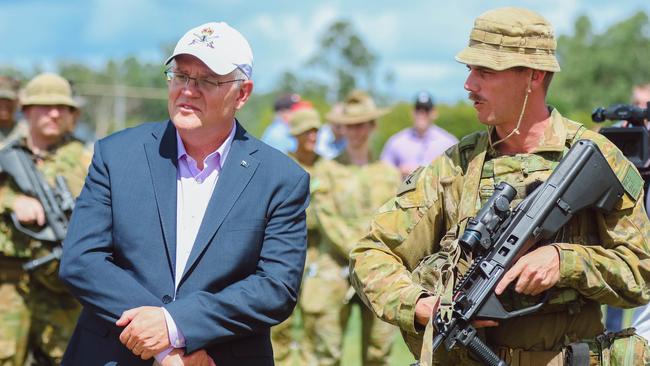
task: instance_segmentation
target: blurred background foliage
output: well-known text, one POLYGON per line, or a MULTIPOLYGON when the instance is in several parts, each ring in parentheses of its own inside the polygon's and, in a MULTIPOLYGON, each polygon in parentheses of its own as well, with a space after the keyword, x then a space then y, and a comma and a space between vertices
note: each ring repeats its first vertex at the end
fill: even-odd
MULTIPOLYGON (((379 76, 376 67, 381 55, 368 47, 353 24, 345 19, 338 19, 323 29, 315 51, 298 70, 286 70, 278 76, 275 89, 267 93, 254 93, 246 106, 239 114, 239 119, 251 133, 259 137, 273 118, 272 104, 278 95, 294 91, 310 102, 324 115, 335 102, 342 99, 353 88, 369 90, 380 106, 393 106, 393 111, 380 121, 372 143, 373 150, 378 153, 387 139, 393 134, 411 124, 411 101, 390 100, 390 89, 394 82, 392 71, 379 76)), ((558 36, 558 55, 563 70, 555 76, 549 92, 548 102, 570 117, 593 127, 589 116, 595 107, 629 102, 633 84, 650 81, 650 23, 647 13, 639 12, 629 18, 612 25, 601 33, 596 33, 589 18, 583 15, 576 20, 571 33, 558 36)), ((82 122, 90 138, 102 137, 111 132, 146 121, 165 120, 167 116, 165 82, 163 76, 164 67, 160 64, 143 62, 134 57, 109 60, 100 69, 69 61, 58 64, 58 71, 72 82, 75 90, 84 102, 82 122)), ((439 125, 459 137, 483 127, 476 121, 474 110, 468 102, 460 101, 453 104, 439 104, 439 125)), ((12 76, 24 81, 42 71, 36 68, 28 72, 9 65, 0 68, 0 74, 12 76)), ((174 44, 161 45, 162 54, 170 54, 174 44)), ((435 99, 436 90, 430 90, 435 99)))

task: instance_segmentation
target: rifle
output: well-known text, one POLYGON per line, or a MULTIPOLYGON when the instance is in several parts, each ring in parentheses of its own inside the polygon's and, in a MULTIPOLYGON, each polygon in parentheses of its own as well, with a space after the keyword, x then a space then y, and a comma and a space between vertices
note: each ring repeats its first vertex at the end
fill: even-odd
POLYGON ((549 298, 548 290, 539 304, 508 312, 493 291, 510 267, 539 240, 551 238, 576 212, 589 207, 609 212, 623 195, 624 189, 595 143, 588 140, 579 140, 569 151, 547 180, 530 194, 511 212, 510 205, 517 191, 504 181, 497 186, 494 193, 474 218, 470 219, 459 241, 464 250, 472 253, 475 259, 465 275, 460 279, 454 288, 451 315, 446 319, 438 312, 433 322, 438 332, 433 339, 433 352, 444 342, 446 350, 451 350, 458 342, 466 347, 485 364, 499 366, 507 365, 477 336, 476 330, 470 323, 477 319, 502 320, 533 313, 542 307, 549 298))
POLYGON ((31 271, 54 260, 60 259, 62 252, 62 243, 68 227, 68 218, 74 207, 74 199, 63 176, 55 176, 56 187, 52 188, 37 168, 29 153, 21 146, 11 144, 0 151, 0 171, 11 176, 21 192, 39 200, 44 209, 46 221, 46 225, 39 231, 35 231, 22 225, 15 214, 11 212, 11 219, 17 230, 37 240, 55 243, 56 245, 50 254, 25 263, 22 268, 27 271, 31 271))

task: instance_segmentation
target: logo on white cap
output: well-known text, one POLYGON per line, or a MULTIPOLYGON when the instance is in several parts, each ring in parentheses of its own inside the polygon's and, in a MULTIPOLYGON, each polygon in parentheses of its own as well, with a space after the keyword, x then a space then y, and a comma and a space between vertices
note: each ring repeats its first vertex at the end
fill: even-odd
POLYGON ((218 35, 213 35, 214 31, 211 27, 206 27, 201 30, 200 34, 192 33, 196 37, 189 44, 189 45, 193 45, 197 43, 205 43, 207 47, 214 48, 214 45, 212 40, 219 37, 218 35))

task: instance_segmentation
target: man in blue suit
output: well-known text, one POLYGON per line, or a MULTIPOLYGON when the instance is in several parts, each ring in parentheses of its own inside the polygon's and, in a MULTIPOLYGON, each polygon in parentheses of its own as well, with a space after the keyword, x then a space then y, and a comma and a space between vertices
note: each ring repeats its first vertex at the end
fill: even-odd
POLYGON ((243 107, 252 91, 252 51, 243 36, 225 23, 208 23, 188 31, 180 40, 167 64, 169 122, 143 125, 117 133, 97 142, 84 188, 78 199, 65 242, 60 277, 85 306, 63 360, 63 365, 151 365, 153 356, 161 365, 273 365, 269 328, 287 318, 295 305, 304 263, 306 239, 304 210, 308 204, 308 175, 287 157, 250 136, 234 118, 236 111, 243 107))

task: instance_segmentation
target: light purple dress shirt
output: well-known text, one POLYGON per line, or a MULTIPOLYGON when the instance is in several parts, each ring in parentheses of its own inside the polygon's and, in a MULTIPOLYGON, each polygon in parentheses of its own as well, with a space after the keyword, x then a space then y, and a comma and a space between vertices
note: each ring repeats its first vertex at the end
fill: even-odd
MULTIPOLYGON (((233 141, 236 128, 234 120, 231 131, 225 142, 203 160, 203 170, 199 170, 197 163, 192 157, 188 155, 182 140, 177 132, 178 167, 177 176, 177 240, 175 264, 175 288, 177 288, 183 273, 206 209, 233 141)), ((185 339, 181 330, 176 325, 168 311, 163 307, 171 346, 154 357, 159 364, 173 349, 185 347, 185 339)))
POLYGON ((381 160, 398 167, 402 165, 425 166, 437 157, 441 155, 450 147, 459 142, 457 138, 438 126, 432 124, 422 136, 418 135, 414 128, 407 128, 397 133, 388 140, 385 145, 381 155, 381 160))

